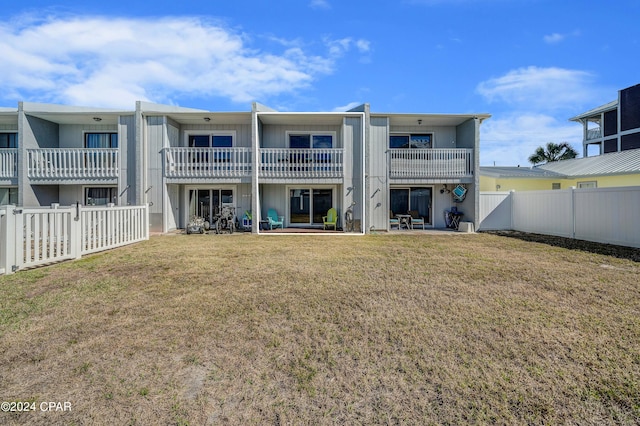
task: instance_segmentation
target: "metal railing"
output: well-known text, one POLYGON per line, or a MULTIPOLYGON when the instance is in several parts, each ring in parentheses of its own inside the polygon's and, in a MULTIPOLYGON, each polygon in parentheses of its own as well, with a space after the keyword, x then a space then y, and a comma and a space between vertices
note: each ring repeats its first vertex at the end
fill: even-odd
POLYGON ((283 148, 260 148, 260 163, 259 176, 271 178, 340 178, 344 176, 344 150, 339 148, 296 149, 283 148))
POLYGON ((473 162, 473 149, 445 149, 436 148, 432 149, 389 149, 390 165, 390 177, 395 178, 456 178, 469 177, 473 176, 474 171, 473 162))
POLYGON ((28 177, 34 179, 75 179, 98 178, 117 178, 119 173, 119 152, 117 148, 42 148, 40 149, 27 149, 28 163, 28 177))
POLYGON ((587 131, 587 140, 599 139, 602 138, 602 132, 600 127, 595 128, 589 129, 587 131))
POLYGON ((0 178, 13 178, 17 177, 17 156, 18 150, 15 148, 2 148, 0 151, 0 178))
POLYGON ((252 168, 251 148, 202 148, 180 147, 164 148, 164 162, 165 177, 176 178, 207 177, 235 177, 250 176, 252 168))

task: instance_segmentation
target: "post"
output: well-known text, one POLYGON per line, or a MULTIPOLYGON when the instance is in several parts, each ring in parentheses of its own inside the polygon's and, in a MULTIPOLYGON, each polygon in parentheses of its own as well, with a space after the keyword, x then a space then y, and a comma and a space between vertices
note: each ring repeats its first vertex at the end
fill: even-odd
POLYGON ((83 223, 82 216, 81 206, 78 201, 75 206, 70 206, 71 213, 69 216, 69 232, 70 254, 74 259, 80 259, 82 254, 82 221, 83 223))
POLYGON ((16 265, 17 254, 18 250, 22 253, 16 240, 15 211, 15 206, 11 205, 7 205, 5 208, 5 215, 0 218, 0 228, 4 237, 0 244, 2 244, 2 259, 0 259, 0 266, 4 267, 5 274, 9 275, 15 273, 14 265, 16 265), (14 250, 10 250, 9 247, 14 247, 14 250))

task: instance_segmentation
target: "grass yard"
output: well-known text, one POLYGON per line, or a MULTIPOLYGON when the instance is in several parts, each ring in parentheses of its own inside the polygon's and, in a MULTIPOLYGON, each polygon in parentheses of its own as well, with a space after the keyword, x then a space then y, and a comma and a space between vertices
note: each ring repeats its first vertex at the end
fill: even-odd
POLYGON ((179 425, 230 424, 635 424, 640 423, 640 262, 496 235, 373 235, 361 237, 235 235, 158 236, 139 244, 53 266, 0 277, 0 401, 34 401, 38 412, 0 413, 1 424, 170 424, 179 425), (71 412, 41 412, 41 402, 71 402, 71 412))

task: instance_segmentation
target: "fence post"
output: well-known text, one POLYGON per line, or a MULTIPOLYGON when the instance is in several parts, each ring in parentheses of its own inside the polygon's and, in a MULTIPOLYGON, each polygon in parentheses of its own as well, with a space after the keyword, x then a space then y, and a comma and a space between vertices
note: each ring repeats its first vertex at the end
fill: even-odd
POLYGON ((0 224, 0 228, 3 232, 4 239, 0 243, 3 247, 2 254, 2 258, 0 261, 0 265, 4 265, 5 274, 9 275, 15 272, 14 267, 17 263, 16 260, 18 251, 22 252, 17 244, 15 221, 15 206, 11 205, 7 205, 6 207, 5 213, 0 224), (11 246, 15 249, 10 250, 11 246))
POLYGON ((510 218, 510 230, 514 231, 514 204, 515 190, 512 189, 509 193, 508 199, 509 198, 510 218))
POLYGON ((571 211, 572 217, 571 215, 572 221, 572 238, 575 239, 576 233, 576 204, 575 200, 576 194, 576 187, 572 185, 571 190, 571 211))
POLYGON ((78 201, 74 207, 73 204, 70 208, 71 212, 69 222, 70 255, 75 259, 80 259, 82 255, 81 244, 82 246, 82 220, 81 207, 78 201))

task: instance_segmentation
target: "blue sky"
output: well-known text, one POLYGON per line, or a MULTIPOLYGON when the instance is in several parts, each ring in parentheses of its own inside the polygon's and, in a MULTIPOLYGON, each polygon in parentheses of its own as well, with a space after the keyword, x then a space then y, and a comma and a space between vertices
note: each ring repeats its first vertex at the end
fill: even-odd
POLYGON ((375 112, 460 113, 492 113, 481 129, 481 165, 528 165, 526 158, 538 147, 548 142, 569 142, 581 153, 582 128, 567 119, 617 98, 617 90, 640 83, 640 25, 640 3, 636 0, 597 1, 549 0, 295 0, 193 1, 155 0, 151 2, 112 0, 55 1, 31 0, 27 2, 6 2, 0 10, 0 55, 4 64, 0 73, 0 106, 15 107, 18 101, 39 102, 133 109, 135 99, 216 111, 248 111, 253 100, 282 111, 340 111, 368 101, 375 112))

